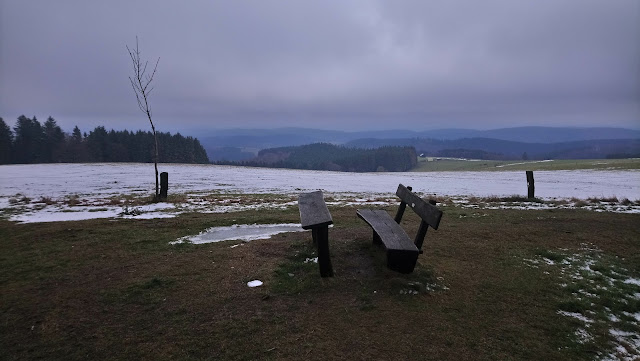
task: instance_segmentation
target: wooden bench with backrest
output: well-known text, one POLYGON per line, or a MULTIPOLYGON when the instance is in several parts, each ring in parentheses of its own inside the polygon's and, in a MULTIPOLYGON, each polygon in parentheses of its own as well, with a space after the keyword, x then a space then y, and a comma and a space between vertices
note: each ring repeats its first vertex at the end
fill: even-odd
POLYGON ((318 261, 321 277, 333 277, 333 271, 330 258, 328 240, 328 227, 333 221, 325 202, 322 191, 314 191, 316 192, 304 193, 299 195, 298 203, 302 228, 307 230, 311 228, 313 241, 316 245, 318 250, 318 261))
POLYGON ((411 192, 411 188, 399 184, 396 194, 401 200, 396 216, 392 218, 386 210, 357 209, 357 216, 365 221, 373 230, 373 243, 383 245, 386 250, 388 268, 403 273, 411 273, 415 266, 423 244, 429 226, 437 230, 443 213, 435 205, 435 201, 426 201, 411 192), (410 238, 400 225, 401 220, 407 205, 422 219, 414 241, 410 238))

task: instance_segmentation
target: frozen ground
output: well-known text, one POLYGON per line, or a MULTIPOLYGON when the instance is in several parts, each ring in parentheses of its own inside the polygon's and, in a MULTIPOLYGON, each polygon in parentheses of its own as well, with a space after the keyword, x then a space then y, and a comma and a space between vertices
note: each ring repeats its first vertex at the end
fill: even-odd
MULTIPOLYGON (((169 203, 135 205, 127 200, 152 194, 154 189, 153 166, 149 164, 100 163, 86 164, 0 165, 0 209, 4 217, 21 222, 38 222, 117 217, 155 218, 172 216, 187 211, 221 212, 260 208, 275 208, 295 205, 298 193, 320 189, 333 199, 330 204, 386 203, 394 201, 394 193, 399 183, 412 186, 414 190, 423 194, 457 199, 463 207, 476 207, 465 200, 471 197, 506 196, 515 194, 526 195, 526 178, 524 172, 414 172, 392 173, 353 173, 200 165, 160 164, 158 170, 169 172, 169 194, 184 196, 169 203)), ((640 200, 640 171, 581 170, 577 171, 535 171, 536 196, 545 199, 593 198, 612 197, 640 200)), ((621 208, 598 207, 603 210, 637 212, 637 204, 621 208)))

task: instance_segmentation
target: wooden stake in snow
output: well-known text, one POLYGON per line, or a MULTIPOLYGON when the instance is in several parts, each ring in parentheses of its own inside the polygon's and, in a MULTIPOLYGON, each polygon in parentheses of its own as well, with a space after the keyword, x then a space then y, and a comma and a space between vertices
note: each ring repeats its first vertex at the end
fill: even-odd
POLYGON ((535 198, 535 191, 534 180, 533 171, 526 171, 527 183, 528 194, 528 198, 531 199, 535 198))
POLYGON ((162 201, 167 199, 168 191, 168 172, 163 172, 161 173, 160 174, 160 193, 159 197, 162 201))

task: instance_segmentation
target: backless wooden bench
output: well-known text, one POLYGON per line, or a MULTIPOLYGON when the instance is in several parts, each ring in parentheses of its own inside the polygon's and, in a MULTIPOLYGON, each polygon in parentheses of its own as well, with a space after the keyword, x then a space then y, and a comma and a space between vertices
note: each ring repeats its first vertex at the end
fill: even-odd
POLYGON ((300 194, 298 201, 301 223, 303 229, 311 229, 313 241, 316 245, 318 250, 318 261, 321 277, 333 277, 333 271, 330 258, 328 239, 328 226, 333 223, 331 216, 324 200, 322 190, 313 192, 300 194))

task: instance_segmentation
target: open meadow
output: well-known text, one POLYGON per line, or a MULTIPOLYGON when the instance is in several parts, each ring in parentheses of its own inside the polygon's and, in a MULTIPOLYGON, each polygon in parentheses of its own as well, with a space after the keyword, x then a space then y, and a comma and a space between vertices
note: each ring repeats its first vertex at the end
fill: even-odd
MULTIPOLYGON (((487 360, 634 360, 640 356, 640 185, 637 171, 568 171, 535 173, 540 197, 527 201, 524 172, 477 172, 373 174, 363 174, 170 165, 170 198, 161 204, 149 202, 151 167, 136 165, 1 166, 0 275, 0 346, 2 359, 96 359, 325 360, 330 359, 487 360), (383 208, 392 214, 398 206, 393 193, 399 183, 413 185, 416 192, 436 199, 444 214, 438 230, 429 230, 415 271, 407 275, 387 270, 382 248, 372 245, 371 229, 355 215, 358 208, 383 208), (260 224, 299 224, 297 193, 322 188, 335 224, 328 234, 335 277, 320 279, 310 232, 290 232, 248 242, 236 240, 197 244, 176 241, 214 227, 260 224), (247 287, 254 279, 264 282, 260 287, 247 287)), ((416 233, 420 218, 408 211, 401 224, 410 236, 416 233)))
POLYGON ((425 157, 419 157, 418 164, 414 171, 422 171, 426 172, 433 171, 524 171, 528 170, 535 171, 570 170, 625 170, 640 169, 640 158, 620 159, 605 159, 553 160, 531 161, 507 161, 485 160, 473 160, 449 158, 425 157))

